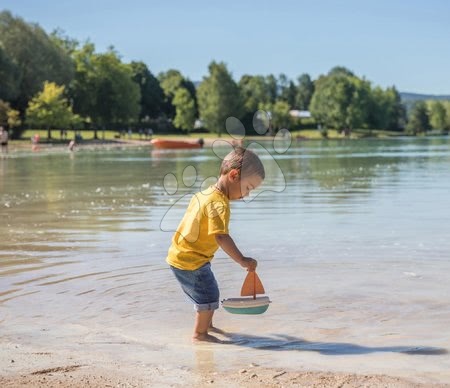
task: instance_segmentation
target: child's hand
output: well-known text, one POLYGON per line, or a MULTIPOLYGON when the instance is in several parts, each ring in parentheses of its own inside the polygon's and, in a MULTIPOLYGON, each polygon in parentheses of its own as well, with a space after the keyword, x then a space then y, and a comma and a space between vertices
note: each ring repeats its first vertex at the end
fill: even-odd
POLYGON ((243 262, 241 263, 242 267, 247 268, 248 271, 255 271, 255 270, 257 266, 257 260, 254 259, 249 257, 245 257, 243 262))

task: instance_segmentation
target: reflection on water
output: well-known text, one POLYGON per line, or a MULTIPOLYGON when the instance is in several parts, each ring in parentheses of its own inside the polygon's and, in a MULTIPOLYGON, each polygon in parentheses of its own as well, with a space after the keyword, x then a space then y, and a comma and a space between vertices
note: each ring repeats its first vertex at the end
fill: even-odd
MULTIPOLYGON (((439 355, 431 361, 421 358, 416 367, 424 371, 435 367, 441 372, 450 369, 450 361, 445 349, 450 348, 450 301, 448 220, 450 215, 448 203, 450 188, 450 141, 446 138, 423 139, 295 142, 286 153, 275 154, 275 161, 267 154, 262 158, 269 174, 263 187, 250 202, 233 203, 231 232, 244 253, 260 260, 260 275, 273 302, 270 311, 258 319, 232 316, 220 311, 217 315, 218 323, 236 333, 237 343, 254 350, 263 361, 273 362, 269 348, 280 346, 289 350, 315 350, 322 354, 357 354, 363 356, 375 352, 401 352, 439 355), (283 339, 270 336, 274 333, 283 333, 283 339)), ((0 319, 13 334, 16 326, 51 327, 68 323, 119 331, 122 337, 160 349, 168 344, 176 348, 177 339, 187 337, 191 328, 191 307, 186 304, 164 261, 171 234, 160 230, 162 218, 174 229, 185 210, 185 203, 177 204, 178 199, 198 189, 205 179, 216 176, 220 162, 211 150, 157 151, 142 148, 133 150, 81 151, 71 155, 63 153, 31 154, 12 153, 0 161, 0 211, 1 217, 0 262, 0 319), (164 176, 173 172, 177 179, 176 192, 171 196, 163 186, 164 176), (186 165, 193 165, 188 175, 183 177, 186 165)), ((220 251, 213 263, 223 297, 236 297, 245 274, 220 251)), ((198 368, 212 369, 217 362, 212 352, 197 354, 198 368)), ((269 150, 273 145, 267 141, 260 143, 269 150)))

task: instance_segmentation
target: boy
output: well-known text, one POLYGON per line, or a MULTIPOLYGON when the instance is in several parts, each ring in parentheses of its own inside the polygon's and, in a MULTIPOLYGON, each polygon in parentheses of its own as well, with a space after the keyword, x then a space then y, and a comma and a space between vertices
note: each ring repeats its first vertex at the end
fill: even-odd
POLYGON ((229 201, 241 199, 249 195, 250 191, 258 187, 265 177, 264 167, 257 155, 252 152, 241 147, 237 147, 224 158, 217 183, 202 192, 195 194, 191 200, 187 210, 174 235, 168 252, 167 261, 184 292, 193 303, 196 311, 196 317, 193 336, 193 341, 199 341, 220 342, 217 338, 208 334, 208 329, 212 328, 213 311, 219 307, 219 291, 217 283, 211 270, 210 262, 219 246, 234 260, 243 267, 250 271, 254 271, 257 265, 257 261, 242 254, 230 236, 228 228, 230 216, 229 201))

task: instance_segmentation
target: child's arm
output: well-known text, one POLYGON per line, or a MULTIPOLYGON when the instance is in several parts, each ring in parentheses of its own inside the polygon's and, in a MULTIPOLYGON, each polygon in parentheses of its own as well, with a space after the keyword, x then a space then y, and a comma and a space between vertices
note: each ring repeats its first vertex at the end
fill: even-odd
POLYGON ((242 254, 229 234, 216 234, 215 237, 218 244, 230 257, 243 267, 251 271, 256 270, 257 262, 254 258, 246 257, 242 254))

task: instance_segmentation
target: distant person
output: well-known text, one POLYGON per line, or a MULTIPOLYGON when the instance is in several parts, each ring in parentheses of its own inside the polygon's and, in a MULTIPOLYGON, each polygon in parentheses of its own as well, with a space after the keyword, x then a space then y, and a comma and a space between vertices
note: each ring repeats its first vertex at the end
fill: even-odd
POLYGON ((76 141, 75 140, 71 140, 69 143, 68 148, 69 151, 73 152, 76 145, 76 141))
POLYGON ((0 139, 1 149, 2 153, 7 153, 8 149, 8 145, 9 137, 8 131, 2 126, 0 126, 0 139))
POLYGON ((199 341, 220 342, 216 337, 209 335, 208 331, 212 329, 212 320, 214 312, 219 306, 219 290, 210 263, 219 246, 235 261, 248 271, 254 271, 257 265, 257 261, 242 254, 229 234, 230 207, 229 200, 238 200, 248 196, 251 191, 259 186, 265 177, 264 167, 258 156, 252 152, 241 147, 237 147, 225 157, 222 163, 218 180, 216 184, 194 195, 173 237, 166 260, 184 292, 193 303, 196 311, 196 318, 194 326, 193 341, 199 341))
POLYGON ((147 132, 149 139, 152 139, 153 133, 153 132, 152 128, 148 128, 147 132))
POLYGON ((40 149, 39 148, 40 135, 36 133, 31 137, 32 147, 32 151, 36 151, 40 149))
POLYGON ((131 139, 132 137, 132 131, 131 127, 129 128, 128 129, 128 139, 131 139))

